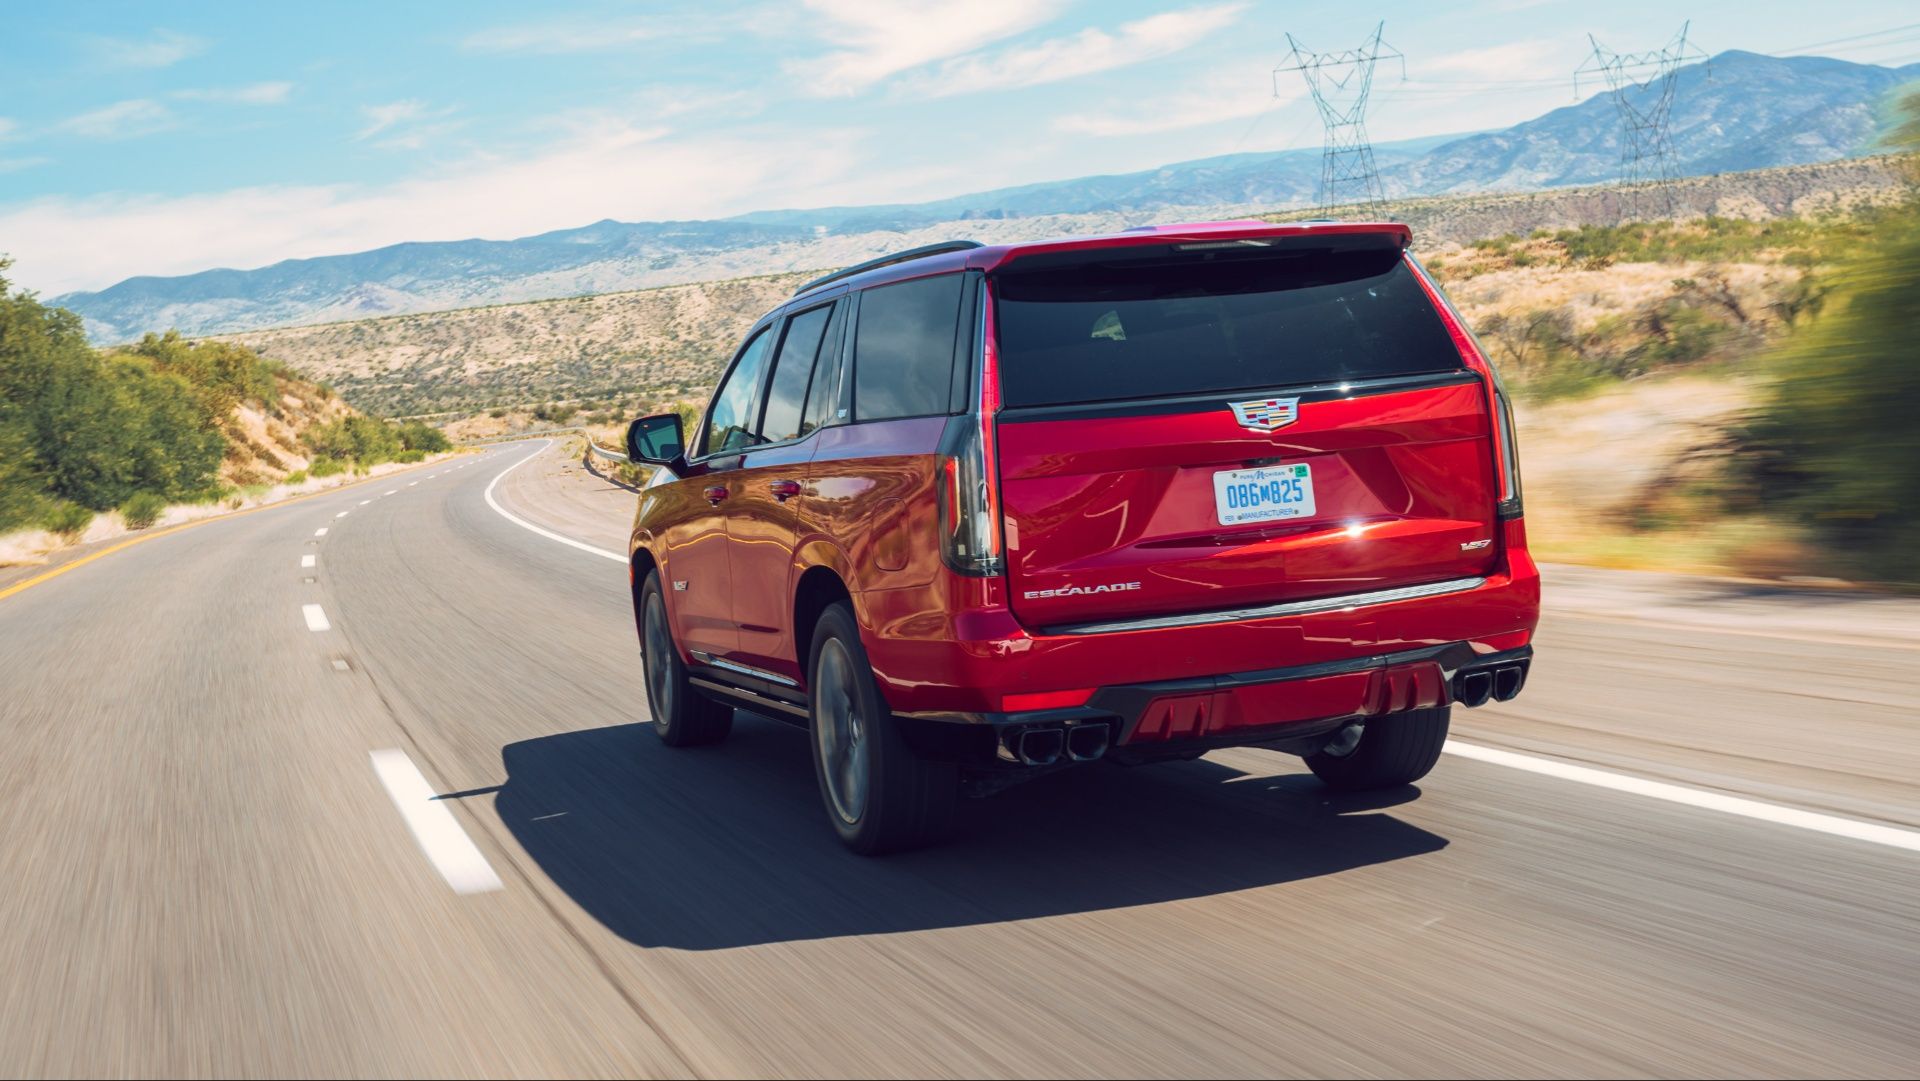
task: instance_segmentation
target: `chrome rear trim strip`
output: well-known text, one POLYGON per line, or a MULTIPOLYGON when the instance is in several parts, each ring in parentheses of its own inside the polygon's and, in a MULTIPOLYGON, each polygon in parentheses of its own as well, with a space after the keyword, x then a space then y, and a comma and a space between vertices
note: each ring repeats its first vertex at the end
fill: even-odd
POLYGON ((1146 618, 1065 625, 1043 628, 1041 633, 1057 635, 1083 635, 1192 626, 1338 611, 1467 591, 1478 588, 1486 583, 1485 577, 1469 577, 1433 583, 1254 607, 1146 618))

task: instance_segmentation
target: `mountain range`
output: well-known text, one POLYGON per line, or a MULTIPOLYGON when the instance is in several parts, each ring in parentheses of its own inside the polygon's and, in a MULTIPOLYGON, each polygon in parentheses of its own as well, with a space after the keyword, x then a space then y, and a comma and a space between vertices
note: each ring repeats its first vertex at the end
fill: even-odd
MULTIPOLYGON (((1142 172, 1031 184, 920 203, 755 212, 724 220, 621 223, 612 220, 516 239, 404 243, 360 253, 292 260, 253 270, 218 269, 182 276, 132 278, 100 291, 68 293, 50 301, 80 313, 96 341, 119 341, 168 327, 204 334, 616 291, 744 275, 839 266, 936 237, 1013 240, 1055 231, 1049 217, 1074 215, 1073 226, 1123 227, 1166 218, 1174 208, 1221 213, 1311 205, 1321 173, 1319 150, 1235 154, 1178 163, 1142 172)), ((1920 77, 1920 64, 1892 68, 1819 57, 1778 58, 1735 50, 1678 71, 1670 131, 1677 175, 1698 175, 1827 161, 1873 152, 1890 123, 1892 91, 1920 77)), ((1375 153, 1388 196, 1528 190, 1608 181, 1620 171, 1620 123, 1613 99, 1601 94, 1502 130, 1378 145, 1375 153)))

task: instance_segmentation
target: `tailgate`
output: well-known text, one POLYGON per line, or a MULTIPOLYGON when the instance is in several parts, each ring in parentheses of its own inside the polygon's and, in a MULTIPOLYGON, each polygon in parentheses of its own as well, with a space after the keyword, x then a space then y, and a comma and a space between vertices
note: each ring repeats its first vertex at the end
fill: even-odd
POLYGON ((1393 251, 1328 249, 1197 258, 1182 252, 1081 255, 1084 265, 1052 265, 995 280, 1002 396, 997 433, 1010 593, 1016 617, 1030 627, 1213 611, 1366 592, 1478 575, 1493 565, 1496 500, 1489 408, 1481 381, 1463 362, 1395 245, 1393 251))

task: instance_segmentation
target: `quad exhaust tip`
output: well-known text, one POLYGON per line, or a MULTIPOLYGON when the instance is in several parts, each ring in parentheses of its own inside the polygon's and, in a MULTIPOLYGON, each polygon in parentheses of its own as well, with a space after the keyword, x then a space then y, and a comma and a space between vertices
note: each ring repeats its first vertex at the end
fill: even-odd
POLYGON ((1480 706, 1491 700, 1504 702, 1514 699, 1524 687, 1529 666, 1523 662, 1461 672, 1455 678, 1453 684, 1453 700, 1469 708, 1480 706))
POLYGON ((1050 765, 1058 761, 1061 756, 1065 742, 1063 730, 1056 727, 1027 729, 1017 736, 1016 755, 1023 764, 1034 766, 1050 765))
POLYGON ((1483 670, 1463 673, 1455 679, 1455 700, 1470 708, 1485 704, 1492 695, 1494 681, 1493 672, 1483 670))
POLYGON ((1076 725, 1067 731, 1067 752, 1070 759, 1077 762, 1092 761, 1100 758, 1106 753, 1110 740, 1110 725, 1103 723, 1076 725))
POLYGON ((1000 758, 1028 766, 1050 766, 1064 759, 1073 762, 1086 762, 1103 758, 1112 743, 1112 726, 1105 722, 1091 722, 1067 726, 1053 725, 1028 728, 1002 734, 1000 758))
POLYGON ((1518 695, 1525 681, 1526 669, 1518 664, 1496 668, 1493 677, 1493 697, 1498 701, 1510 701, 1518 695))

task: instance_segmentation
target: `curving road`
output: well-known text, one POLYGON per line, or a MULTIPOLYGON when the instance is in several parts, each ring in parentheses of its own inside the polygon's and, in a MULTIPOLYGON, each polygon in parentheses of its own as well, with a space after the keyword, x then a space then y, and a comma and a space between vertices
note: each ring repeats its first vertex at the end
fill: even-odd
POLYGON ((1517 703, 1460 716, 1457 749, 1418 790, 1372 799, 1330 798, 1287 756, 1240 750, 1172 766, 1085 769, 972 806, 953 845, 880 862, 845 855, 823 823, 801 732, 742 716, 726 746, 674 753, 634 723, 645 714, 623 567, 588 548, 617 548, 631 497, 538 446, 508 445, 289 506, 161 536, 0 600, 0 1073, 36 1075, 1352 1075, 1912 1075, 1920 1051, 1920 761, 1913 702, 1920 674, 1912 603, 1736 590, 1647 576, 1561 571, 1534 687, 1517 703))

